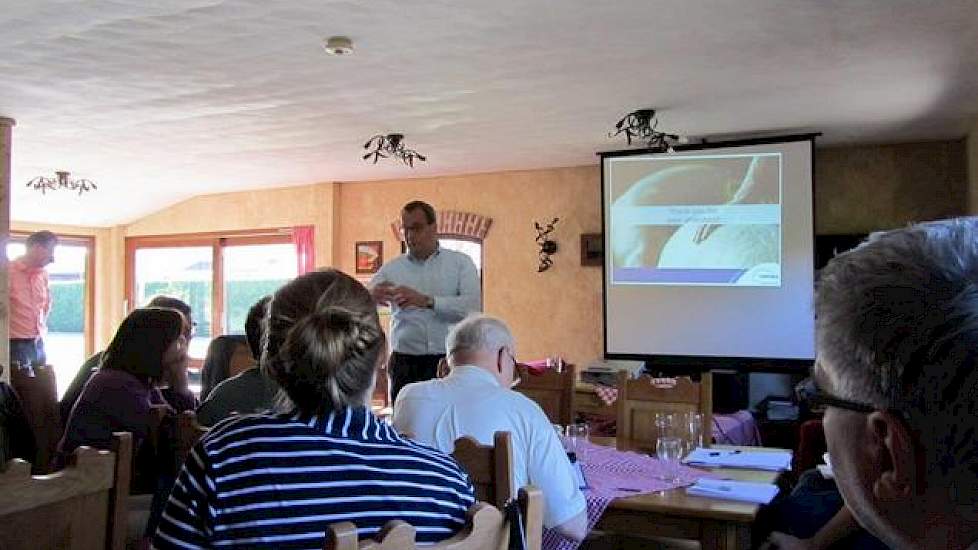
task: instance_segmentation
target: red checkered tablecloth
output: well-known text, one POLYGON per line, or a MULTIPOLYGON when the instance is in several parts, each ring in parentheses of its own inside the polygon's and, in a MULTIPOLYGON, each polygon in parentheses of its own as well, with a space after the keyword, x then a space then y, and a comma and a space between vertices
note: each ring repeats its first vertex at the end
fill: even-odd
MULTIPOLYGON (((587 525, 588 533, 597 524, 608 505, 617 498, 630 497, 640 494, 670 490, 691 485, 698 479, 704 477, 716 477, 713 474, 681 465, 677 466, 679 475, 673 480, 667 482, 663 464, 655 458, 634 452, 623 452, 611 447, 596 445, 589 442, 580 442, 576 449, 588 487, 584 492, 587 505, 587 525)), ((546 529, 543 536, 543 549, 548 550, 575 550, 580 544, 564 538, 551 529, 546 529)))

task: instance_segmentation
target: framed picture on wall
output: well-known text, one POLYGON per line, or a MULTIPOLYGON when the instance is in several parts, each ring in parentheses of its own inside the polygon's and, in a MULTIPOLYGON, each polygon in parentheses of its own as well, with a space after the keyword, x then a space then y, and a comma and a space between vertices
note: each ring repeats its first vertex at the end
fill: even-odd
POLYGON ((603 245, 603 235, 599 233, 592 234, 581 234, 581 266, 602 266, 604 256, 603 245))
POLYGON ((355 247, 356 269, 356 274, 372 274, 377 272, 383 263, 383 241, 357 241, 355 247))

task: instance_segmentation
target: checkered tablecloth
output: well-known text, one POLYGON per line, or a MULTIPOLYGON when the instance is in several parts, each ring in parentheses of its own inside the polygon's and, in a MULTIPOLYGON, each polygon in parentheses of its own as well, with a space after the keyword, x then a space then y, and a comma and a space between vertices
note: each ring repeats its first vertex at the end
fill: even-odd
MULTIPOLYGON (((641 494, 669 490, 691 485, 699 478, 714 476, 703 471, 679 465, 677 478, 670 481, 665 480, 665 470, 661 462, 649 456, 633 452, 623 452, 611 447, 595 445, 588 442, 579 442, 576 450, 589 488, 584 491, 587 507, 587 529, 589 533, 598 522, 608 505, 617 498, 629 497, 641 494)), ((546 529, 543 538, 543 548, 547 550, 575 550, 580 544, 564 538, 551 529, 546 529)))

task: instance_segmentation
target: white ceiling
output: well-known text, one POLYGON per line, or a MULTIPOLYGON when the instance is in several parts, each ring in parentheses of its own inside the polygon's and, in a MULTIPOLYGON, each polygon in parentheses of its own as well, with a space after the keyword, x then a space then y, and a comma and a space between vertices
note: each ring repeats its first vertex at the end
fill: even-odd
POLYGON ((196 194, 327 181, 354 181, 531 168, 593 164, 595 151, 624 148, 624 141, 607 137, 620 116, 641 106, 660 109, 660 127, 693 136, 780 131, 823 131, 822 143, 884 142, 961 137, 978 114, 978 1, 903 0, 439 0, 435 1, 241 0, 100 1, 0 0, 0 114, 15 118, 11 217, 16 220, 93 225, 124 223, 196 194), (430 158, 414 170, 388 160, 374 166, 360 160, 363 144, 373 133, 405 132, 407 144, 430 158), (99 183, 99 191, 80 198, 64 192, 43 198, 23 186, 30 178, 61 168, 99 183), (343 58, 325 56, 319 41, 337 33, 354 39, 356 54, 343 58))

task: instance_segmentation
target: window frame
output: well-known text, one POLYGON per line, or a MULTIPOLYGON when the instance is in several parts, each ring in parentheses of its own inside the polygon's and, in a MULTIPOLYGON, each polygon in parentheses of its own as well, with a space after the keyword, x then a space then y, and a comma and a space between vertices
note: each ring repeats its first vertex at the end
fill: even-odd
MULTIPOLYGON (((95 236, 89 235, 53 232, 58 239, 58 245, 65 244, 76 246, 84 246, 87 250, 85 272, 85 289, 84 294, 86 303, 84 307, 83 332, 85 355, 86 359, 94 354, 95 300, 95 236)), ((19 242, 26 243, 26 239, 34 232, 29 231, 11 230, 7 242, 19 242)))
MULTIPOLYGON (((445 239, 464 241, 479 244, 480 248, 480 266, 478 271, 480 279, 480 298, 484 310, 484 281, 486 268, 485 257, 485 239, 482 239, 468 235, 449 233, 437 233, 436 237, 439 241, 444 238, 445 239)), ((407 254, 407 246, 406 241, 400 240, 401 254, 407 254)))
POLYGON ((227 329, 224 325, 224 274, 223 249, 228 246, 240 246, 270 244, 293 244, 292 228, 271 228, 271 229, 192 233, 165 235, 153 235, 125 237, 126 254, 125 275, 126 303, 125 310, 127 314, 138 306, 135 294, 135 257, 137 249, 195 247, 211 247, 212 251, 211 328, 211 338, 226 334, 227 329))

